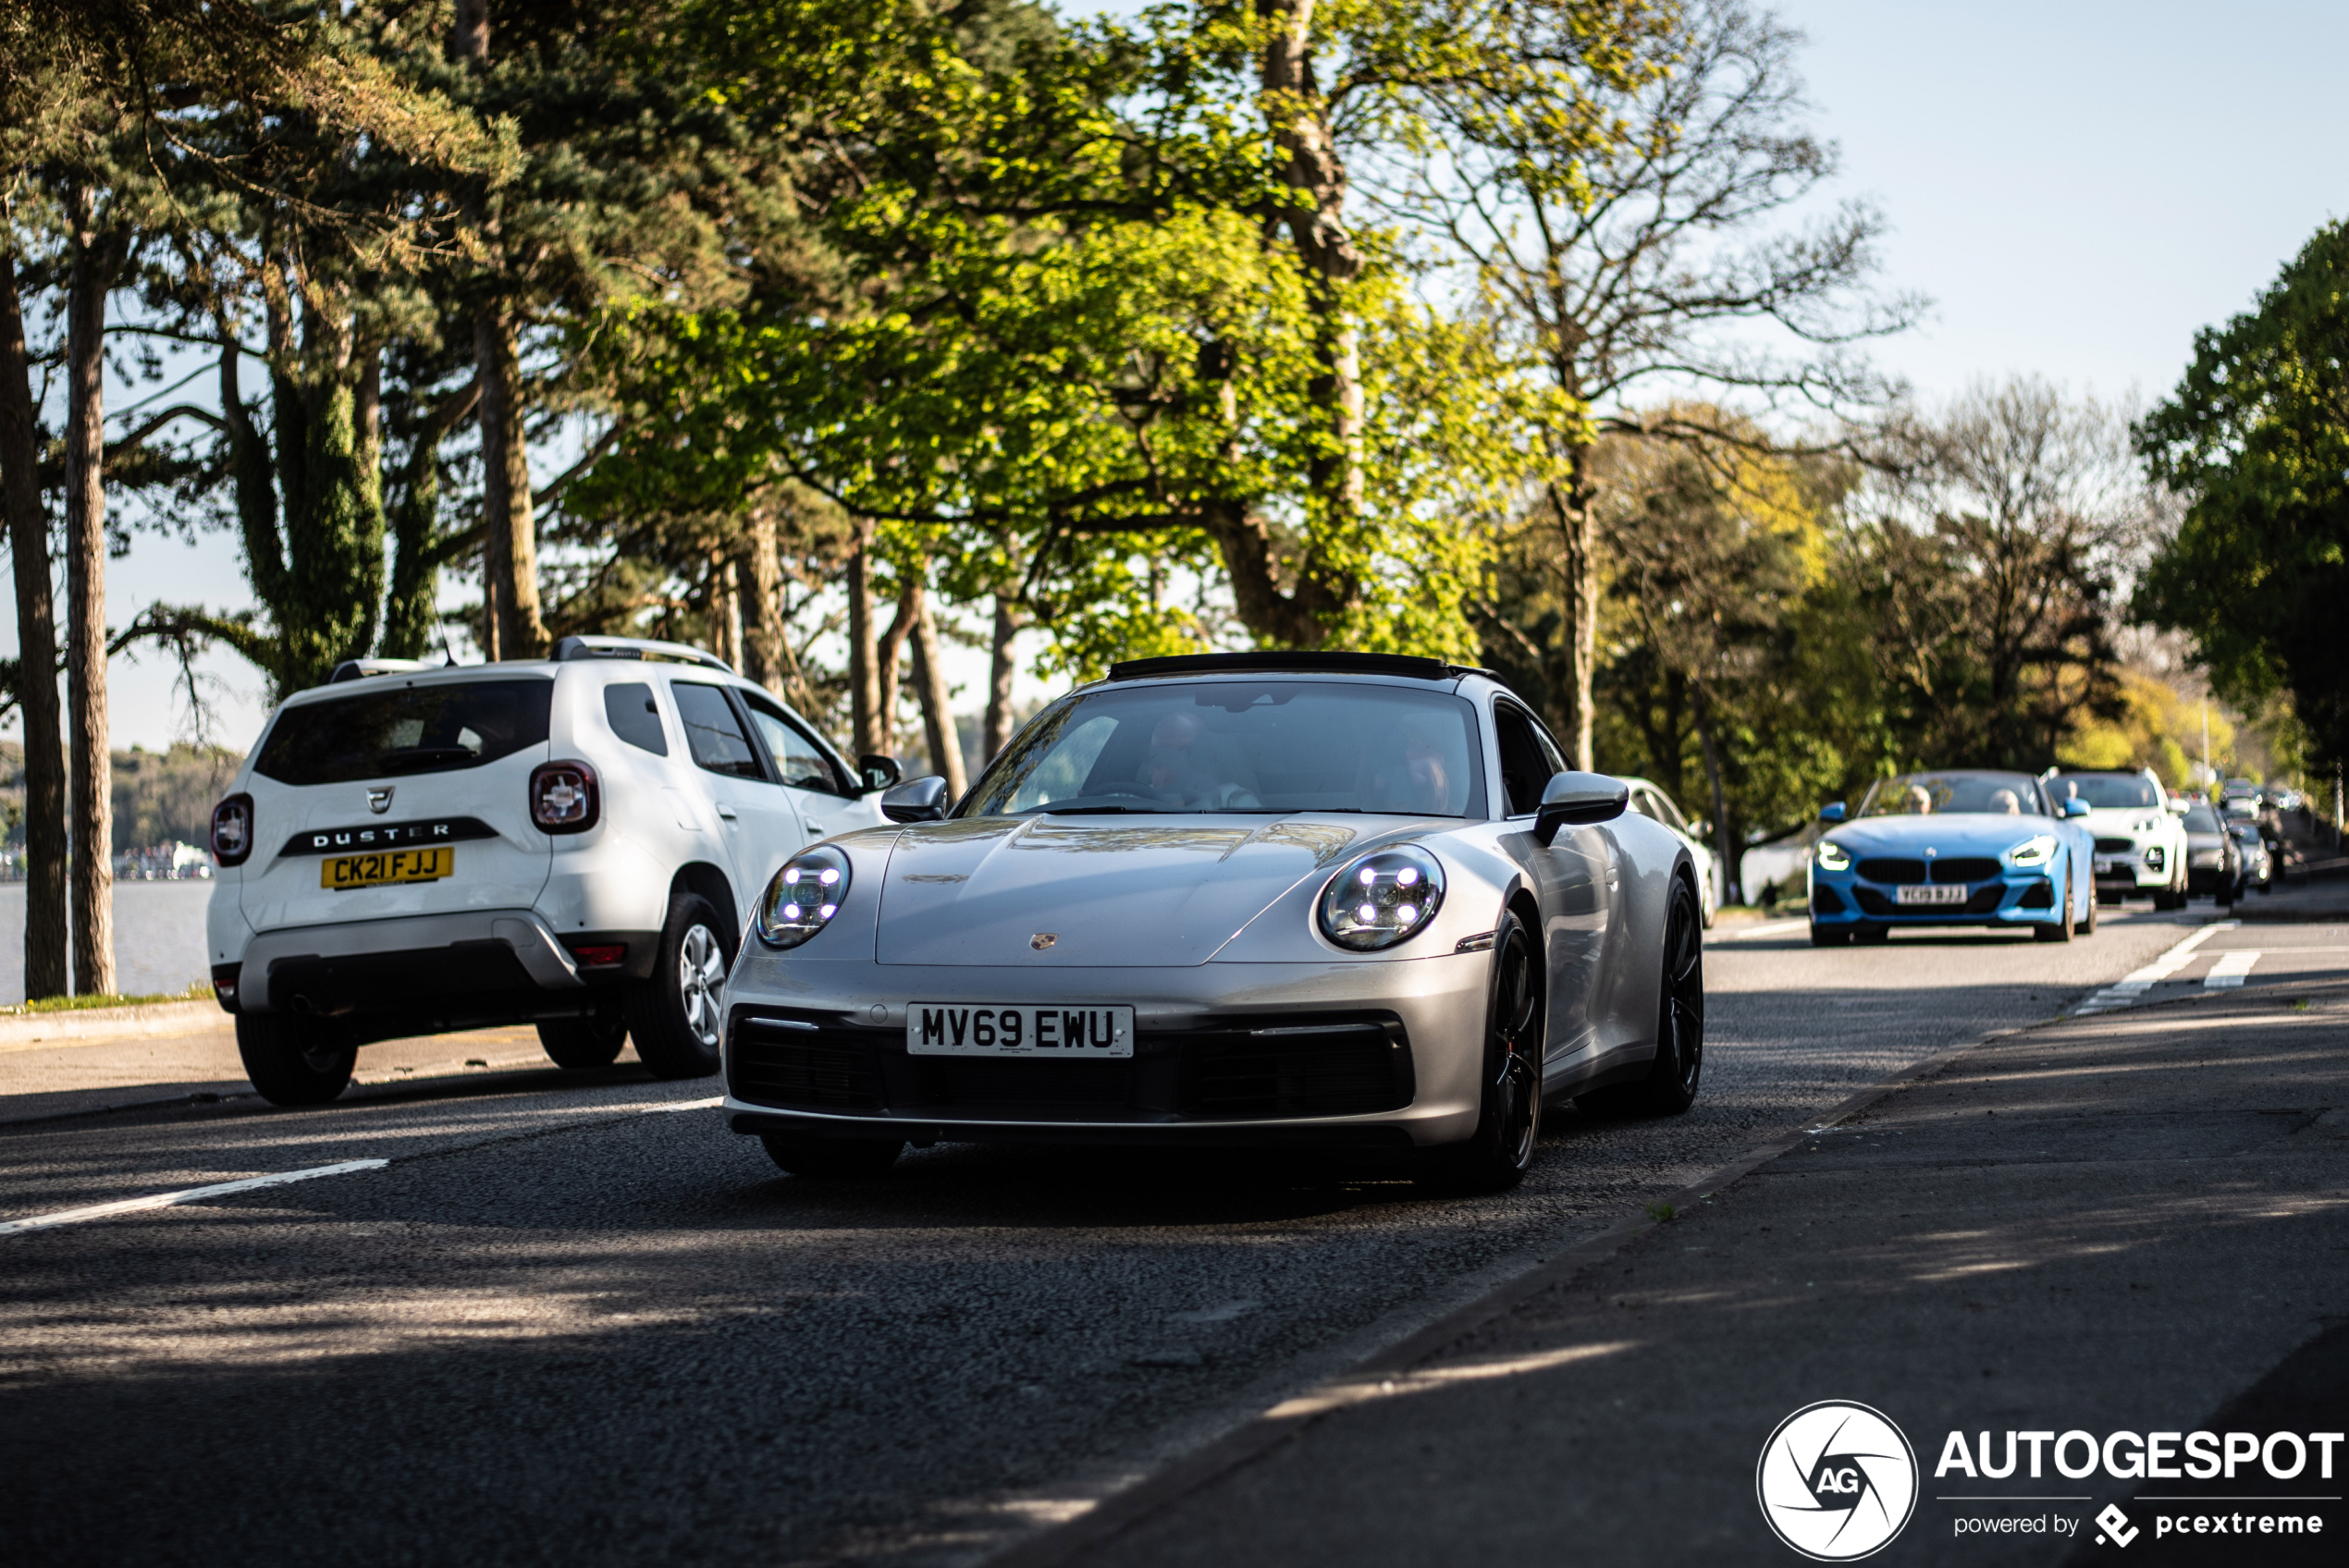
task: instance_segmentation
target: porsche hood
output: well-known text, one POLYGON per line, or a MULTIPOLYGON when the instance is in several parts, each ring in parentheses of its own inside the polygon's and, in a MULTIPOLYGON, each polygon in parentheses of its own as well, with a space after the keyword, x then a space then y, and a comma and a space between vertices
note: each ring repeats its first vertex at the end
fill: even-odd
POLYGON ((876 958, 884 965, 1190 966, 1205 962, 1264 909, 1299 883, 1332 871, 1357 848, 1391 836, 1315 817, 1106 819, 1046 816, 956 821, 908 828, 892 851, 881 895, 876 958))

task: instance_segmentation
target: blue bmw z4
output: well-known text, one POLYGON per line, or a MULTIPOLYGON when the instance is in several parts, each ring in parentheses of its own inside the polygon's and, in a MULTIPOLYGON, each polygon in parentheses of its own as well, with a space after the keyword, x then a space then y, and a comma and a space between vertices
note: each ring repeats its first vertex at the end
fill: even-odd
POLYGON ((1814 846, 1809 868, 1810 933, 1814 946, 1885 939, 1893 929, 1912 926, 2025 926, 2040 940, 2061 941, 2094 932, 2096 918, 2092 837, 2073 817, 2085 815, 2085 802, 2053 801, 2038 778, 2021 773, 1956 770, 1902 775, 1876 781, 1853 815, 1837 802, 1820 813, 1827 827, 1814 846))

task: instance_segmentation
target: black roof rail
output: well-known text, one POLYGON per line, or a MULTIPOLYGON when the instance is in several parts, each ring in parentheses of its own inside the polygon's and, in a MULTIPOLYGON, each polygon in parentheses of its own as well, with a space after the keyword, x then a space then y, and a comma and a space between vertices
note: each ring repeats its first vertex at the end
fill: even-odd
POLYGON ((1113 681, 1193 674, 1235 673, 1334 673, 1395 676, 1442 681, 1471 674, 1492 676, 1494 672, 1425 656, 1340 651, 1253 651, 1249 652, 1174 655, 1114 662, 1110 668, 1107 680, 1113 681))

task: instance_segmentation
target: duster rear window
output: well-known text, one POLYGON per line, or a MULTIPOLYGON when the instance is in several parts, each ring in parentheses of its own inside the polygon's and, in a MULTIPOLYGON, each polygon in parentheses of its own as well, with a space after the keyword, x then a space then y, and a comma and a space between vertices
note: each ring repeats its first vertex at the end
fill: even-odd
POLYGON ((369 689, 346 697, 287 707, 280 713, 254 765, 255 772, 279 782, 301 787, 464 769, 495 761, 548 740, 552 681, 539 678, 462 681, 369 689))

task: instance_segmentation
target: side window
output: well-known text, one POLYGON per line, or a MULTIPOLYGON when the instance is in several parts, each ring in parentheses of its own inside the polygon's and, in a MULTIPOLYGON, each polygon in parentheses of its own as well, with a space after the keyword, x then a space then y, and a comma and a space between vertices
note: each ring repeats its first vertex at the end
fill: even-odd
POLYGON ((818 744, 784 714, 778 706, 746 692, 741 692, 759 740, 771 756, 782 783, 793 787, 837 794, 844 792, 843 785, 831 763, 818 744))
POLYGON ((694 762, 707 771, 750 778, 764 778, 757 757, 722 689, 716 686, 677 681, 671 686, 694 762))
POLYGON ((1651 814, 1659 821, 1677 831, 1687 833, 1689 829, 1687 819, 1673 802, 1659 791, 1652 791, 1651 814))
POLYGON ((1662 817, 1646 790, 1633 787, 1629 792, 1629 806, 1634 813, 1660 821, 1662 817))
POLYGON ((1525 712, 1507 704, 1495 704, 1496 734, 1508 815, 1514 817, 1536 813, 1543 790, 1556 770, 1551 766, 1538 729, 1525 712))
POLYGON ((608 685, 604 691, 604 702, 608 721, 618 738, 629 744, 664 757, 669 749, 651 685, 633 682, 608 685))

